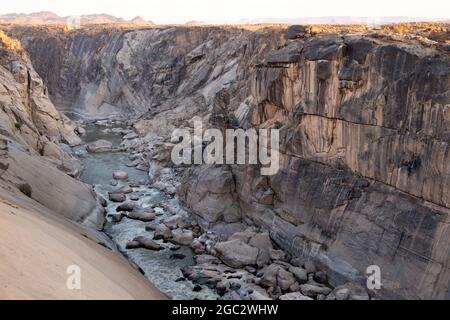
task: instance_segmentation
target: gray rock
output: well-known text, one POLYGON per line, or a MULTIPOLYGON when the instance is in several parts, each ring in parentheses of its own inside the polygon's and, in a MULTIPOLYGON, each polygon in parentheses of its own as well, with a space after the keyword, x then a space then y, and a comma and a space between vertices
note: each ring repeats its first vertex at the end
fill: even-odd
POLYGON ((308 281, 308 277, 307 272, 305 269, 299 267, 295 267, 293 266, 289 268, 289 271, 294 275, 298 282, 302 283, 302 284, 307 282, 308 281))
POLYGON ((123 202, 127 199, 126 198, 125 194, 121 193, 109 193, 108 196, 109 196, 109 200, 113 202, 123 202))
POLYGON ((172 234, 171 230, 166 226, 164 224, 160 224, 155 228, 154 233, 154 239, 159 240, 157 239, 162 239, 166 240, 170 238, 171 238, 172 234))
POLYGON ((327 287, 317 286, 309 284, 302 284, 304 285, 300 285, 300 289, 303 294, 307 296, 315 298, 316 296, 320 294, 327 295, 333 290, 327 287))
POLYGON ((132 241, 127 243, 126 248, 129 249, 145 248, 146 249, 155 251, 159 251, 164 249, 161 245, 154 241, 150 239, 145 237, 139 236, 132 240, 132 241))
POLYGON ((113 173, 113 179, 118 180, 127 180, 128 178, 128 173, 124 171, 117 171, 113 173))
POLYGON ((155 212, 150 208, 146 208, 148 209, 134 210, 128 213, 127 217, 130 219, 143 221, 144 222, 149 222, 154 220, 156 216, 155 212))
POLYGON ((292 273, 288 271, 283 267, 278 264, 270 264, 265 270, 263 275, 261 279, 261 285, 268 287, 279 287, 283 290, 288 290, 296 281, 292 273))
POLYGON ((127 201, 119 205, 116 209, 116 211, 132 211, 139 205, 135 202, 131 201, 127 201))
POLYGON ((90 143, 87 145, 86 150, 91 153, 95 153, 110 152, 112 149, 112 143, 108 141, 104 140, 97 140, 97 141, 90 143))
POLYGON ((299 292, 291 292, 293 293, 288 293, 280 296, 279 299, 282 300, 313 300, 313 299, 307 296, 303 295, 299 292))
POLYGON ((172 230, 172 238, 170 241, 173 243, 186 246, 191 244, 193 237, 192 231, 183 229, 174 229, 176 230, 172 230))
POLYGON ((240 240, 236 239, 231 241, 217 243, 214 248, 217 253, 219 258, 226 264, 231 267, 236 268, 241 268, 248 265, 256 265, 257 260, 259 251, 257 248, 248 245, 240 240))

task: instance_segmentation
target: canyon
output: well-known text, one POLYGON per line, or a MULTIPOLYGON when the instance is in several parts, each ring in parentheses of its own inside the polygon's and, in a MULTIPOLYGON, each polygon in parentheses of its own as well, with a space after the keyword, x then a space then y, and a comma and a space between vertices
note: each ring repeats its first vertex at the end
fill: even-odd
MULTIPOLYGON (((376 28, 361 25, 335 26, 169 26, 135 27, 89 26, 70 31, 62 26, 0 24, 3 31, 0 61, 0 187, 2 206, 18 206, 28 213, 70 228, 73 234, 85 234, 102 254, 112 255, 105 246, 117 252, 116 244, 102 230, 111 218, 110 205, 105 210, 99 193, 80 181, 72 151, 83 142, 83 128, 99 120, 114 121, 125 127, 119 148, 128 154, 134 166, 147 175, 151 186, 168 195, 162 209, 173 212, 173 217, 164 217, 165 227, 146 225, 164 237, 196 247, 206 262, 184 267, 183 273, 190 281, 207 280, 227 287, 226 298, 238 298, 228 280, 206 275, 224 273, 240 273, 239 292, 248 285, 250 298, 336 298, 344 285, 365 286, 368 266, 380 266, 382 288, 362 293, 357 289, 352 296, 382 299, 449 299, 450 261, 450 98, 450 43, 448 23, 391 24, 376 28), (201 117, 204 129, 280 129, 280 169, 275 175, 262 177, 260 165, 174 165, 170 159, 172 131, 176 129, 192 130, 194 117, 201 117), (326 273, 326 286, 320 285, 320 272, 326 273)), ((120 264, 133 279, 128 288, 146 291, 145 279, 122 260, 120 264)), ((136 238, 130 245, 151 247, 156 244, 136 238)))

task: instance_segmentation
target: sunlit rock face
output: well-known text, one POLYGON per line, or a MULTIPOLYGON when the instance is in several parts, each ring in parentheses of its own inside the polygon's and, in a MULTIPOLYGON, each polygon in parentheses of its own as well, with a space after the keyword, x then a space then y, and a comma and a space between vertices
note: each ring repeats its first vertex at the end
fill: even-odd
POLYGON ((450 159, 449 150, 450 131, 449 66, 448 46, 437 36, 439 32, 399 34, 387 29, 381 32, 395 34, 389 37, 364 29, 334 35, 321 28, 298 28, 285 37, 282 29, 260 29, 255 31, 236 28, 153 28, 145 30, 97 29, 77 30, 67 33, 61 31, 20 27, 9 31, 20 39, 49 89, 50 97, 57 107, 91 115, 130 114, 144 115, 134 125, 140 136, 155 135, 167 143, 173 128, 190 127, 192 116, 202 116, 205 127, 280 128, 280 170, 275 176, 262 177, 258 167, 243 165, 196 167, 185 172, 185 181, 178 193, 190 210, 197 215, 203 228, 240 229, 240 223, 253 223, 266 227, 274 241, 293 256, 313 259, 328 271, 332 285, 339 285, 349 280, 365 284, 367 266, 378 265, 381 269, 383 289, 371 294, 388 298, 447 298, 450 277, 449 258, 450 159))
POLYGON ((77 222, 95 230, 102 230, 104 221, 104 216, 103 212, 90 188, 86 185, 72 178, 57 168, 62 161, 71 157, 58 146, 62 144, 76 145, 82 142, 74 131, 75 124, 55 109, 47 94, 47 89, 34 69, 25 52, 19 47, 14 47, 10 44, 14 40, 3 37, 0 41, 0 174, 0 192, 4 198, 9 193, 20 195, 18 200, 21 205, 25 206, 24 202, 20 199, 24 194, 33 205, 42 205, 50 211, 58 215, 77 222))

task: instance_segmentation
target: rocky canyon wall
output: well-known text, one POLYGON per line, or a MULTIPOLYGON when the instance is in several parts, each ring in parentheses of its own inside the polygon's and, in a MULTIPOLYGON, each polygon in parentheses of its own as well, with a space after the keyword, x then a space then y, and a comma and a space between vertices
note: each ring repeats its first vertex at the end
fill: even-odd
POLYGON ((338 285, 349 280, 365 283, 367 266, 375 265, 381 268, 383 289, 372 293, 378 297, 399 298, 449 298, 450 262, 449 193, 450 179, 450 122, 448 25, 428 27, 413 27, 400 33, 397 26, 387 30, 347 30, 330 27, 330 31, 299 27, 286 30, 271 28, 255 30, 213 27, 190 28, 174 27, 128 30, 80 30, 67 33, 58 29, 19 27, 6 30, 20 39, 49 89, 50 96, 57 107, 91 115, 134 114, 142 116, 135 126, 140 135, 156 134, 165 142, 169 141, 172 127, 190 127, 190 120, 194 115, 203 117, 205 126, 272 128, 280 129, 281 168, 275 176, 261 177, 257 166, 202 166, 189 169, 179 195, 206 229, 225 224, 226 228, 253 223, 268 228, 275 243, 295 257, 314 260, 329 272, 331 284, 338 285))

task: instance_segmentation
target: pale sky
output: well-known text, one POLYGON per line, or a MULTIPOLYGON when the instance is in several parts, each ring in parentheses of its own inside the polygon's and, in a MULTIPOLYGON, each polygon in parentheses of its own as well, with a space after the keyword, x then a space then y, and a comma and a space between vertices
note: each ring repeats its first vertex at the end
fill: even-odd
POLYGON ((139 15, 147 20, 151 20, 157 23, 181 23, 193 20, 208 22, 236 22, 242 19, 251 20, 262 18, 292 18, 330 16, 357 16, 361 17, 394 16, 399 16, 433 18, 450 18, 450 1, 446 0, 373 0, 369 1, 357 0, 75 0, 2 0, 0 7, 0 14, 11 13, 29 13, 39 11, 52 11, 59 15, 64 16, 98 13, 105 13, 124 18, 129 19, 139 15))

